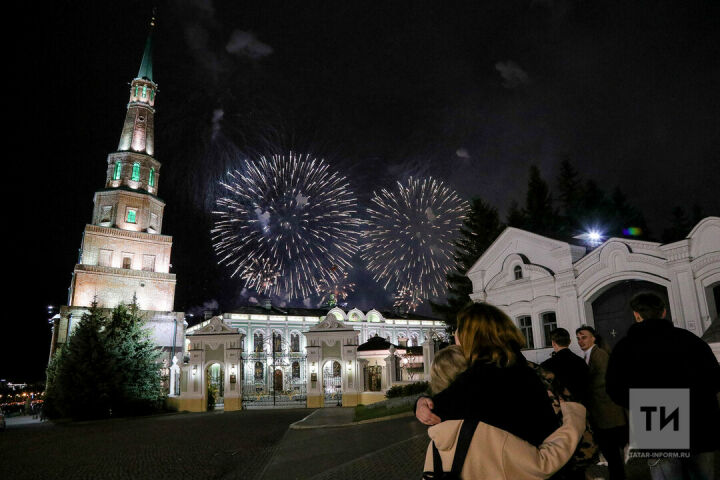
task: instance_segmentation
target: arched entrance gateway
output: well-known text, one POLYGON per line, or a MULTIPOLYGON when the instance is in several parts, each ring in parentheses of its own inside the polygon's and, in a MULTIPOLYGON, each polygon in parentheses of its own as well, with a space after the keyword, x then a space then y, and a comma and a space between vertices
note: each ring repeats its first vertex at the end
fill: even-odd
POLYGON ((668 306, 667 318, 672 319, 669 304, 667 290, 664 286, 644 280, 625 280, 613 284, 597 295, 595 299, 591 301, 592 314, 594 327, 611 348, 625 335, 628 329, 635 321, 629 302, 635 294, 648 291, 660 295, 668 306))
POLYGON ((310 371, 310 378, 308 384, 307 408, 339 406, 354 406, 358 404, 359 386, 358 374, 359 370, 357 358, 358 338, 359 332, 339 321, 334 315, 328 314, 325 319, 314 326, 305 334, 307 341, 307 360, 310 371))

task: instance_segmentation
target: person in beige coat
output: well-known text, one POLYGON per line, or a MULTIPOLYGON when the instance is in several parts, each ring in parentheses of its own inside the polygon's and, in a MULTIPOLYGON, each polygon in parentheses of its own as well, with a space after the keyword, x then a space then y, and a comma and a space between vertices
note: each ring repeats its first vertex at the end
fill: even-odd
MULTIPOLYGON (((562 402, 563 425, 548 437, 540 446, 536 447, 514 435, 480 421, 473 435, 461 473, 461 478, 477 480, 539 480, 549 478, 567 463, 573 454, 585 429, 586 410, 581 404, 574 402, 562 402)), ((458 438, 463 420, 449 420, 429 428, 428 433, 432 440, 427 451, 424 471, 433 471, 433 459, 432 442, 439 451, 444 471, 450 471, 452 465, 458 438)))
MULTIPOLYGON (((473 434, 461 472, 461 478, 470 479, 492 479, 525 480, 546 479, 563 467, 573 455, 585 429, 586 410, 581 404, 573 402, 561 402, 563 424, 537 447, 506 431, 483 422, 479 422, 473 434)), ((448 420, 431 427, 428 431, 431 441, 428 447, 424 472, 434 472, 433 444, 438 449, 443 471, 451 471, 461 430, 464 420, 448 420)), ((431 390, 436 394, 449 386, 457 375, 466 369, 467 363, 460 346, 451 346, 439 351, 431 368, 431 390)))

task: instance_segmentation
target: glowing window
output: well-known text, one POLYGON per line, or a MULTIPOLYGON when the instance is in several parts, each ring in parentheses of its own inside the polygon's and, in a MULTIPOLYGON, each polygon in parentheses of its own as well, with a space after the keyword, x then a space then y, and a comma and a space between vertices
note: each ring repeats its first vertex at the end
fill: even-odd
POLYGON ((135 90, 134 96, 137 97, 139 92, 139 86, 137 86, 136 85, 135 90))
POLYGON ((119 180, 120 178, 122 166, 120 162, 116 162, 115 165, 113 175, 113 180, 119 180))
POLYGON ((132 172, 131 179, 134 181, 139 181, 140 177, 140 164, 138 163, 134 163, 132 168, 132 172))
POLYGON ((150 187, 155 186, 155 169, 153 168, 150 169, 149 177, 149 181, 148 182, 150 187))
POLYGON ((150 93, 150 100, 152 101, 154 98, 154 90, 151 90, 150 93))
POLYGON ((127 212, 127 217, 126 221, 129 223, 136 223, 136 219, 137 211, 134 209, 128 209, 127 212))
POLYGON ((142 95, 143 98, 146 98, 147 94, 147 86, 143 86, 142 95))

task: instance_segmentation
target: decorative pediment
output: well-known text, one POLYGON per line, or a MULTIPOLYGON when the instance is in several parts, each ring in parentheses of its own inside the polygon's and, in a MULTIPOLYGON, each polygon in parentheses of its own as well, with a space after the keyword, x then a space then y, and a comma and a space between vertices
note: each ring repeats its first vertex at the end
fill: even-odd
POLYGON ((348 327, 342 322, 340 321, 333 315, 328 314, 323 321, 314 326, 309 329, 310 332, 321 331, 347 330, 351 329, 353 328, 348 327))
POLYGON ((221 317, 217 316, 211 318, 208 324, 197 330, 191 334, 188 334, 188 336, 193 335, 207 335, 230 334, 238 334, 238 329, 229 327, 225 324, 221 317))

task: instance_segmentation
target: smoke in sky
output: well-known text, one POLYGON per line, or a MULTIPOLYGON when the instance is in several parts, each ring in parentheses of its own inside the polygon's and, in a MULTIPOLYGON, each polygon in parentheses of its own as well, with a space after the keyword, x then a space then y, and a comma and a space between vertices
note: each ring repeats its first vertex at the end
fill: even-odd
POLYGON ((240 56, 246 56, 252 59, 262 58, 273 53, 273 48, 257 39, 253 33, 239 30, 234 30, 231 35, 225 48, 229 53, 240 56))
POLYGON ((220 131, 221 127, 221 122, 224 116, 224 110, 220 108, 213 110, 212 123, 212 139, 214 140, 217 136, 220 131))
POLYGON ((506 88, 513 89, 528 84, 530 80, 528 74, 515 62, 511 60, 503 62, 498 62, 494 65, 503 79, 503 86, 506 88))

